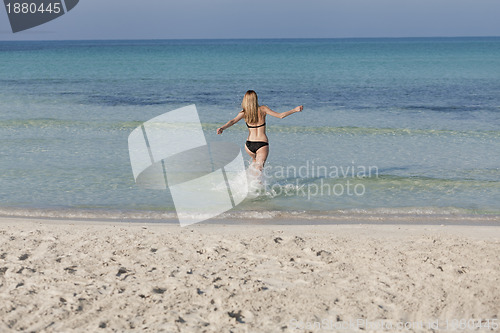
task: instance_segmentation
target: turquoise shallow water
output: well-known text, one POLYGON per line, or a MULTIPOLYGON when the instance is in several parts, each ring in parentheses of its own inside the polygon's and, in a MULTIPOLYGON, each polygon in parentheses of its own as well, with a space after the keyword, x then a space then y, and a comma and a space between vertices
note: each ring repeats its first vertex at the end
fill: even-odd
POLYGON ((102 41, 24 42, 0 42, 0 213, 49 210, 56 212, 114 212, 122 217, 153 212, 175 212, 169 191, 141 190, 135 185, 129 160, 127 138, 131 131, 145 121, 168 111, 196 103, 207 141, 229 140, 243 146, 247 131, 243 124, 236 125, 221 136, 215 136, 215 129, 238 112, 242 96, 247 89, 257 90, 261 102, 281 113, 303 103, 305 111, 282 120, 267 119, 271 151, 266 177, 269 186, 260 196, 246 200, 231 213, 260 212, 311 212, 394 210, 500 214, 500 38, 432 38, 424 39, 268 40, 102 41), (362 173, 370 168, 373 173, 362 173))

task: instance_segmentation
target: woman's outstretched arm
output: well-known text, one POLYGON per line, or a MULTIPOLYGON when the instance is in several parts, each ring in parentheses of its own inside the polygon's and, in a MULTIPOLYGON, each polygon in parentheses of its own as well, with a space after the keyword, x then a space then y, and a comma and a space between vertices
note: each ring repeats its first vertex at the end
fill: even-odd
POLYGON ((237 116, 229 121, 224 125, 217 129, 217 134, 222 134, 224 130, 230 127, 235 124, 239 121, 244 117, 244 112, 242 111, 240 111, 237 116))
POLYGON ((301 105, 293 109, 292 110, 280 113, 276 112, 272 110, 268 107, 266 106, 262 106, 264 110, 268 115, 276 117, 282 119, 292 114, 297 112, 301 112, 303 110, 303 106, 301 105))

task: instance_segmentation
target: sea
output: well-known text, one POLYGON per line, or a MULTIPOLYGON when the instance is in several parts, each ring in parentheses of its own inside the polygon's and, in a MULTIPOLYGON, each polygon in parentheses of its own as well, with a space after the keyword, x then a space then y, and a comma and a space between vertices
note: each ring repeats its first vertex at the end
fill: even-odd
POLYGON ((216 129, 237 115, 244 93, 250 89, 257 91, 260 104, 282 113, 303 104, 304 110, 282 119, 266 117, 270 152, 262 178, 264 186, 258 194, 251 195, 234 208, 220 215, 218 219, 290 219, 297 217, 313 221, 339 215, 360 214, 381 216, 395 214, 454 216, 500 216, 500 37, 466 38, 170 40, 27 41, 0 41, 0 215, 64 218, 169 221, 177 217, 174 202, 168 188, 161 190, 144 189, 135 184, 128 148, 128 135, 150 119, 185 106, 196 105, 206 142, 228 141, 240 145, 247 166, 251 160, 243 149, 248 131, 242 121, 217 136, 216 129))

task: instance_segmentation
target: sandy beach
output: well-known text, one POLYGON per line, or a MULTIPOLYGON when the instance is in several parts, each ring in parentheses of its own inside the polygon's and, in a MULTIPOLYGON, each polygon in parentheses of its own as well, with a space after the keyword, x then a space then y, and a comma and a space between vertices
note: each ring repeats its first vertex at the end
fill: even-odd
POLYGON ((461 319, 483 327, 478 331, 494 330, 500 310, 500 228, 495 226, 418 225, 404 224, 371 225, 367 224, 320 225, 239 225, 199 224, 184 228, 177 225, 14 218, 0 218, 0 331, 59 332, 125 331, 166 332, 304 332, 339 331, 388 332, 469 331, 459 327, 461 319))

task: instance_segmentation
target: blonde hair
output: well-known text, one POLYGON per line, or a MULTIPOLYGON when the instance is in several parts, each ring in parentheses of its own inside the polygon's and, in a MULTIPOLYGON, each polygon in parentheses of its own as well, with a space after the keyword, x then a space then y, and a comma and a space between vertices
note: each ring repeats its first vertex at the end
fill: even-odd
POLYGON ((259 109, 258 98, 256 92, 252 90, 248 90, 245 94, 242 101, 241 106, 244 113, 245 121, 250 124, 255 124, 259 122, 259 109))

